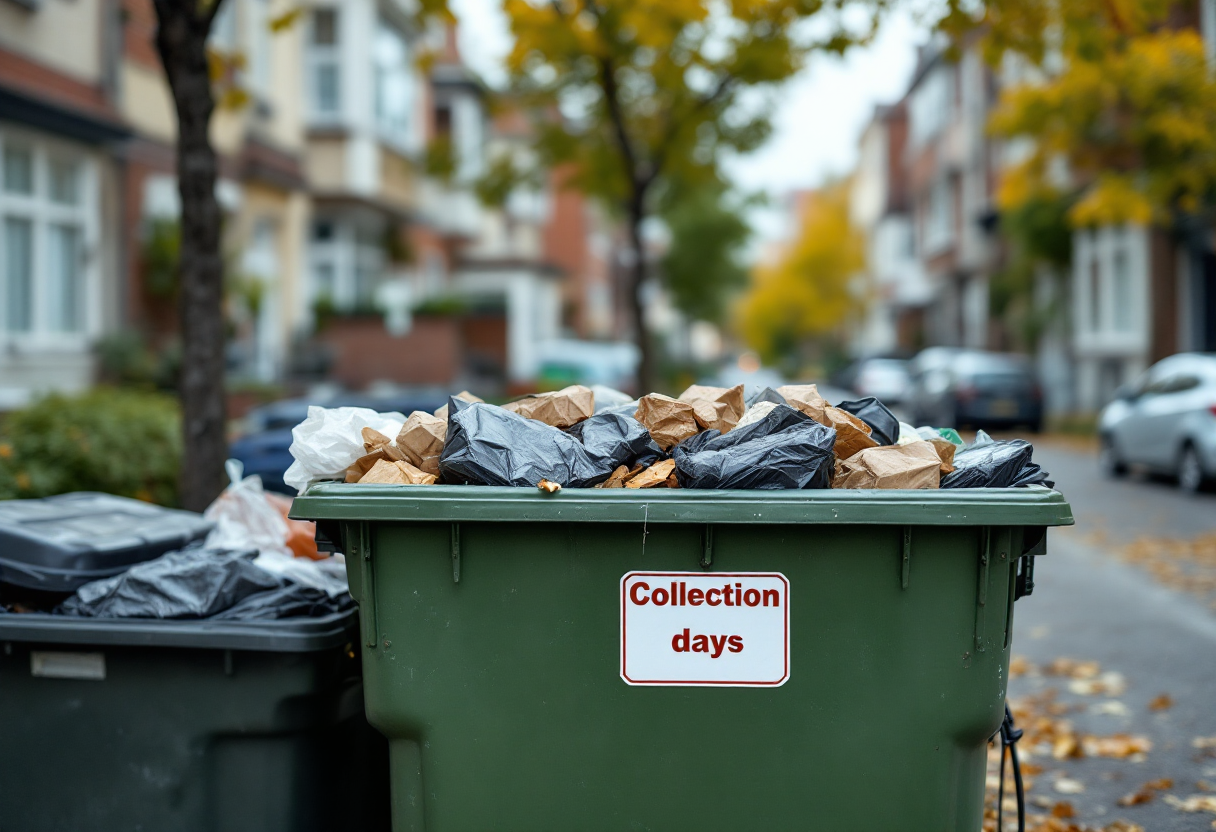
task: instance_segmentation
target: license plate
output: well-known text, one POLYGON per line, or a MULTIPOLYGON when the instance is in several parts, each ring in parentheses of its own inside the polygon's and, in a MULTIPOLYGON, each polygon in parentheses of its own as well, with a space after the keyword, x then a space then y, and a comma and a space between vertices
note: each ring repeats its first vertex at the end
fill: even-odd
POLYGON ((1015 416, 1018 411, 1017 401, 1002 399, 1000 400, 994 400, 990 405, 990 411, 991 415, 999 417, 1008 417, 1015 416))

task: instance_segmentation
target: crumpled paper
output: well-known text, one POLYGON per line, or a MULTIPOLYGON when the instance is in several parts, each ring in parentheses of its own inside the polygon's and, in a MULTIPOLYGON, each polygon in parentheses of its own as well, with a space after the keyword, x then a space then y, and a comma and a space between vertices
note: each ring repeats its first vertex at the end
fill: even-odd
POLYGON ((386 484, 415 485, 427 485, 434 484, 438 478, 434 475, 429 474, 404 461, 395 461, 379 460, 358 483, 363 484, 371 483, 386 484))
POLYGON ((901 489, 932 489, 940 487, 941 458, 929 442, 902 445, 874 446, 862 450, 853 456, 838 463, 836 474, 832 483, 832 488, 901 489))
POLYGON ((673 474, 676 462, 672 459, 666 459, 658 462, 637 474, 624 483, 626 489, 639 489, 656 487, 665 485, 669 477, 673 474))
POLYGON ((381 414, 371 409, 354 407, 332 408, 311 406, 307 418, 293 429, 290 452, 295 460, 284 475, 285 483, 302 493, 311 483, 321 480, 343 479, 349 466, 367 453, 361 439, 361 429, 368 425, 381 434, 396 435, 405 420, 405 415, 393 412, 381 414))
POLYGON ((679 400, 693 405, 695 418, 699 426, 704 429, 716 429, 723 433, 727 432, 735 426, 745 413, 744 388, 741 384, 731 388, 696 385, 692 385, 679 396, 679 400))
POLYGON ((870 436, 871 428, 860 419, 852 414, 835 407, 829 406, 823 410, 823 418, 815 420, 836 430, 836 442, 834 448, 835 455, 842 460, 847 460, 862 450, 873 447, 879 444, 870 436))
POLYGON ((411 414, 402 427, 395 440, 396 447, 410 464, 430 474, 439 475, 438 461, 443 449, 447 428, 447 421, 422 411, 416 411, 411 414))
POLYGON ((691 404, 677 400, 662 394, 652 393, 641 398, 634 418, 645 426, 661 449, 667 451, 682 441, 698 433, 700 429, 691 404))
POLYGON ((768 400, 760 400, 749 407, 743 416, 735 427, 738 429, 762 420, 779 404, 768 400))
POLYGON ((572 385, 558 391, 540 394, 503 405, 503 409, 557 428, 568 428, 594 415, 594 395, 590 388, 580 385, 572 385))
POLYGON ((788 404, 809 416, 822 424, 828 425, 824 412, 829 404, 819 393, 815 384, 805 385, 785 385, 777 388, 776 393, 785 399, 788 404))

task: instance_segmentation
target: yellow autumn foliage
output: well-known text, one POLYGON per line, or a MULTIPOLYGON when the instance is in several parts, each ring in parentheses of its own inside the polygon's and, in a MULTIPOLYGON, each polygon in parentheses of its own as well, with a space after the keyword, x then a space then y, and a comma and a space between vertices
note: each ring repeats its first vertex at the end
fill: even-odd
POLYGON ((864 304, 855 289, 855 280, 866 264, 864 238, 850 223, 847 186, 838 184, 809 196, 796 239, 775 263, 757 266, 752 277, 752 286, 741 302, 738 312, 738 329, 745 342, 767 361, 773 361, 806 340, 838 331, 864 304))
MULTIPOLYGON (((998 198, 1002 208, 1014 209, 1043 191, 1061 189, 1060 170, 1066 170, 1072 185, 1082 189, 1068 218, 1077 226, 1168 221, 1171 211, 1193 209, 1216 188, 1216 78, 1206 64, 1202 38, 1192 30, 1138 30, 1150 14, 1134 0, 1123 0, 1110 6, 1123 17, 1107 15, 1108 38, 1092 34, 1067 54, 1061 69, 1041 83, 1030 83, 1006 90, 990 123, 994 134, 1007 138, 1028 137, 1034 141, 1034 153, 1005 176, 998 198)), ((1093 30, 1093 20, 1086 23, 1086 32, 1093 30)))

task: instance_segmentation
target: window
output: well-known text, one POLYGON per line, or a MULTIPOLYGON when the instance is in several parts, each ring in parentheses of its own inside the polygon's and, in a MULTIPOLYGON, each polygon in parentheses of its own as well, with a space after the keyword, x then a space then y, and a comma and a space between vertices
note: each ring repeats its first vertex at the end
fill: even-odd
POLYGON ((270 28, 271 18, 269 7, 269 0, 253 0, 248 5, 249 24, 247 28, 249 57, 249 77, 251 87, 262 96, 268 96, 272 87, 272 66, 273 52, 272 33, 270 28))
POLYGON ((0 183, 0 334, 39 338, 82 335, 87 331, 88 266, 87 241, 96 217, 89 209, 88 169, 84 158, 53 142, 36 141, 0 131, 0 155, 3 159, 0 183))
POLYGON ((30 220, 6 217, 4 222, 5 270, 6 291, 4 299, 6 308, 5 325, 10 332, 28 332, 31 328, 32 316, 33 266, 33 224, 30 220))
POLYGON ((953 183, 949 177, 942 177, 931 187, 927 200, 923 231, 925 252, 930 256, 951 243, 954 235, 954 194, 953 183))
POLYGON ((4 191, 13 194, 29 195, 33 193, 33 159, 32 152, 29 148, 14 144, 5 147, 3 172, 4 180, 4 191))
POLYGON ((1089 318, 1091 332, 1100 332, 1102 328, 1102 299, 1100 266, 1095 252, 1094 258, 1090 265, 1089 318))
POLYGON ((382 19, 378 23, 373 49, 375 115, 378 129, 385 140, 400 145, 406 144, 412 93, 411 86, 412 77, 407 42, 402 32, 382 19))
POLYGON ((309 249, 311 285, 310 295, 314 302, 324 299, 340 310, 367 309, 373 306, 384 271, 384 250, 381 233, 372 227, 357 227, 351 223, 326 219, 315 222, 309 249))
POLYGON ((1128 255, 1122 248, 1114 253, 1112 273, 1112 297, 1114 330, 1121 332, 1126 332, 1133 329, 1133 309, 1131 271, 1128 255))
POLYGON ((307 58, 311 105, 314 117, 329 118, 337 116, 341 110, 340 37, 338 8, 329 7, 316 8, 313 13, 307 58))
POLYGON ((909 108, 909 140, 913 148, 921 146, 939 134, 953 116, 955 95, 954 84, 955 66, 942 61, 927 74, 912 93, 909 108))

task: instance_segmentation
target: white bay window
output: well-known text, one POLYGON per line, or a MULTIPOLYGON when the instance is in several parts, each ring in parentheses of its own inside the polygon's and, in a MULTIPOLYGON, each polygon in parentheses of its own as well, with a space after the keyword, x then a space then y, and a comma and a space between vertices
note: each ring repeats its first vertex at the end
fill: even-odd
POLYGON ((97 215, 93 165, 87 156, 65 144, 11 130, 0 131, 0 336, 7 343, 84 346, 90 330, 95 266, 90 255, 95 243, 97 215))

